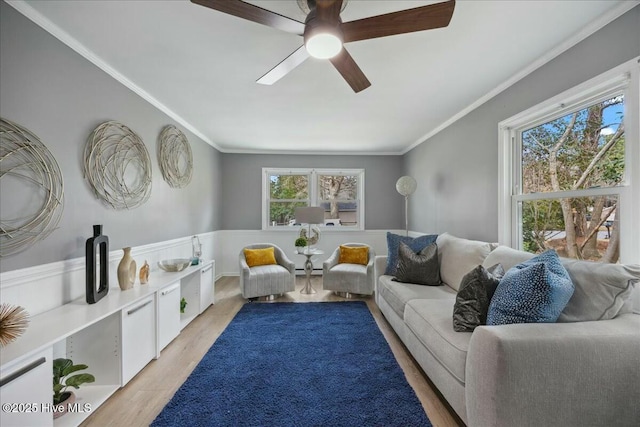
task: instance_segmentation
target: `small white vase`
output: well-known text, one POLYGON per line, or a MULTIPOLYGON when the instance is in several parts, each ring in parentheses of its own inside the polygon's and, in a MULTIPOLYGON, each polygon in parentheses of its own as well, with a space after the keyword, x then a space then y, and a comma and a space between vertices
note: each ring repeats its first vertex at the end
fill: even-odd
POLYGON ((131 247, 127 247, 123 249, 124 254, 118 266, 117 272, 119 287, 120 285, 121 290, 127 290, 132 288, 134 284, 136 275, 136 264, 135 260, 131 256, 131 247))

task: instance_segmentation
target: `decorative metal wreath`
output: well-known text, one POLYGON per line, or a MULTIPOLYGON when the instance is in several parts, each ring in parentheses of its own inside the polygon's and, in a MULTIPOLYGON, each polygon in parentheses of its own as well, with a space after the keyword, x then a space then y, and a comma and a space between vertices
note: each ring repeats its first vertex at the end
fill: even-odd
POLYGON ((133 131, 126 126, 116 121, 108 121, 98 126, 89 136, 84 152, 84 175, 97 197, 116 210, 133 209, 145 203, 151 195, 152 173, 149 153, 140 137, 133 131))
POLYGON ((173 188, 182 188, 189 184, 192 178, 193 164, 193 158, 190 145, 186 137, 179 129, 172 125, 168 125, 164 127, 159 136, 159 151, 158 158, 161 172, 165 181, 173 188))
POLYGON ((58 164, 52 154, 35 134, 27 129, 6 119, 0 118, 0 177, 3 189, 1 193, 11 194, 12 200, 3 200, 2 217, 0 221, 0 258, 20 253, 39 241, 49 236, 56 228, 62 215, 64 200, 64 188, 62 174, 58 164), (14 191, 7 191, 10 187, 14 191))

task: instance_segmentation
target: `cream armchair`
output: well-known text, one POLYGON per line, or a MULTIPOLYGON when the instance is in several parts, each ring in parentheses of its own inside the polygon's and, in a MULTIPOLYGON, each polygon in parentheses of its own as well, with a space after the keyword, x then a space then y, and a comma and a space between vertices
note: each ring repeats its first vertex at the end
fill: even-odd
POLYGON ((295 291, 295 265, 278 246, 268 243, 260 243, 247 246, 241 250, 239 255, 240 275, 240 286, 242 294, 244 298, 268 297, 273 298, 286 292, 295 291), (277 264, 249 267, 245 257, 244 249, 264 249, 272 246, 277 264))
POLYGON ((358 243, 346 243, 341 246, 352 247, 368 247, 368 260, 366 265, 361 264, 343 263, 339 263, 340 257, 340 246, 332 254, 323 264, 323 289, 327 290, 331 290, 340 295, 348 297, 352 294, 370 295, 374 293, 375 281, 374 269, 375 253, 373 249, 366 244, 358 243))

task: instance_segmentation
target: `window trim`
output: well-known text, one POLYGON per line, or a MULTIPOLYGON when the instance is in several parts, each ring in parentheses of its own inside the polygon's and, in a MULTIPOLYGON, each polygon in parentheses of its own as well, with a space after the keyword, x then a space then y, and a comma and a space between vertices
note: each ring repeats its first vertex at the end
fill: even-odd
POLYGON ((609 194, 618 196, 620 205, 617 212, 624 224, 625 232, 620 237, 620 263, 640 263, 640 220, 640 172, 640 57, 637 57, 499 123, 498 169, 498 240, 500 244, 521 249, 520 224, 521 219, 518 210, 518 201, 542 198, 553 198, 609 194), (521 167, 519 163, 520 135, 522 131, 597 102, 605 97, 622 92, 625 98, 625 174, 621 183, 614 187, 545 193, 521 194, 517 177, 521 167))
POLYGON ((354 175, 358 177, 358 184, 357 188, 358 194, 356 201, 358 205, 358 226, 328 227, 322 225, 318 225, 322 231, 335 231, 339 232, 360 231, 365 230, 364 224, 365 216, 364 192, 365 184, 365 170, 360 168, 354 169, 322 168, 318 169, 312 168, 280 168, 262 167, 262 230, 277 231, 290 231, 299 228, 299 226, 272 226, 269 222, 269 203, 270 185, 269 176, 276 174, 281 175, 308 175, 309 183, 309 206, 318 206, 319 199, 318 178, 319 175, 354 175))

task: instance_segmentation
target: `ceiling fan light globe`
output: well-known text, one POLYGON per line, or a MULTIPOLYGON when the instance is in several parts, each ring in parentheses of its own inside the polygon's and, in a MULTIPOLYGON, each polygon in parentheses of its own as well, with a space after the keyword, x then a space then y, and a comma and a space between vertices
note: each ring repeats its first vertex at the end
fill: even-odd
POLYGON ((342 40, 334 34, 326 33, 318 33, 307 39, 305 46, 310 56, 320 59, 328 59, 337 55, 342 49, 342 40))

